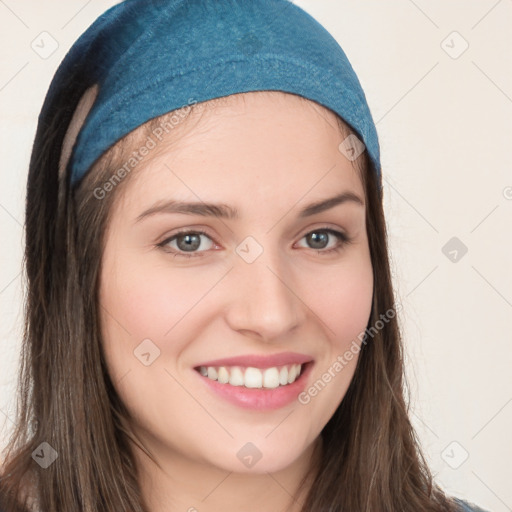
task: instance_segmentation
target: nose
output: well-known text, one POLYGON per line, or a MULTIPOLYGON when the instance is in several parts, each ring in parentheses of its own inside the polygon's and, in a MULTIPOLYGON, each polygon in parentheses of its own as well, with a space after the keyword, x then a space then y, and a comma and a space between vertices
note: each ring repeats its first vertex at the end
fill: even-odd
POLYGON ((284 259, 277 256, 269 256, 269 251, 265 250, 255 262, 248 263, 241 258, 235 262, 235 267, 231 273, 232 287, 234 291, 231 295, 226 314, 226 321, 232 329, 247 335, 256 336, 265 341, 270 341, 286 337, 302 323, 305 316, 305 307, 304 299, 297 294, 298 285, 296 279, 284 259))

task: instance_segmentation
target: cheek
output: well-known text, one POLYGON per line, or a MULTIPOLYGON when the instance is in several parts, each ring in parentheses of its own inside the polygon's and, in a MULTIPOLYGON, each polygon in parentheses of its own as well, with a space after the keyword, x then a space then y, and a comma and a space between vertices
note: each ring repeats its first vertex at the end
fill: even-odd
POLYGON ((100 294, 101 325, 104 350, 108 366, 114 379, 122 377, 128 371, 142 369, 135 353, 150 339, 149 347, 155 346, 155 353, 159 354, 152 368, 178 360, 181 353, 194 336, 193 329, 201 330, 201 321, 194 316, 201 310, 200 302, 222 277, 224 271, 215 272, 205 267, 204 271, 197 268, 170 268, 160 262, 156 263, 149 258, 142 264, 144 257, 125 253, 122 257, 115 258, 116 264, 109 263, 114 260, 106 252, 104 270, 101 277, 100 294))
POLYGON ((173 362, 179 359, 180 355, 194 336, 188 319, 198 301, 219 278, 211 275, 198 279, 196 271, 187 272, 183 269, 170 270, 159 264, 142 264, 142 259, 125 254, 113 265, 109 265, 108 254, 105 260, 105 270, 102 274, 100 289, 102 338, 106 364, 112 381, 124 404, 139 424, 150 424, 156 431, 159 425, 169 426, 172 422, 165 411, 189 402, 190 398, 169 374, 174 375, 173 362), (144 353, 149 353, 148 360, 144 361, 144 353), (161 406, 165 398, 166 407, 161 406))
POLYGON ((346 262, 333 272, 332 268, 324 273, 317 273, 314 280, 315 286, 311 288, 312 292, 308 296, 308 304, 320 320, 325 337, 310 385, 298 398, 300 403, 306 407, 318 430, 322 429, 332 416, 343 399, 352 380, 356 368, 359 355, 359 348, 370 317, 373 294, 373 271, 369 254, 360 254, 358 258, 346 262))
POLYGON ((322 319, 327 337, 331 340, 331 344, 341 349, 348 344, 366 329, 371 310, 373 291, 373 271, 369 256, 355 261, 351 264, 342 265, 335 272, 331 268, 323 274, 317 273, 314 280, 315 286, 311 288, 309 295, 313 310, 322 319))
POLYGON ((132 336, 133 341, 149 338, 161 339, 181 321, 208 289, 210 281, 214 281, 214 276, 199 278, 194 270, 186 271, 182 269, 170 270, 161 266, 143 266, 134 262, 125 261, 114 268, 112 273, 104 275, 101 298, 102 303, 109 312, 111 317, 132 336))

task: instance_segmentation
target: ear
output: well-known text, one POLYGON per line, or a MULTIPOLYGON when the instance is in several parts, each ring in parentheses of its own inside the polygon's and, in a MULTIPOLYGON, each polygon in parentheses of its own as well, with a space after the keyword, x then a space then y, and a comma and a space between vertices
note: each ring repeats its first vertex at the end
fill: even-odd
POLYGON ((99 86, 96 84, 86 90, 82 96, 76 108, 65 135, 62 146, 59 164, 59 182, 65 178, 67 167, 71 153, 77 137, 95 101, 99 91, 99 86))

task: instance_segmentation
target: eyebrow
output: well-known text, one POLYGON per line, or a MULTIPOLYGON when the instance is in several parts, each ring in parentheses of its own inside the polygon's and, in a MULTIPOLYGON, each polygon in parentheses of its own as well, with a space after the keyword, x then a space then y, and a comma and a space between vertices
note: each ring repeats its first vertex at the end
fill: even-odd
MULTIPOLYGON (((170 214, 175 213, 201 216, 232 220, 236 220, 240 218, 239 211, 235 208, 223 203, 187 202, 172 200, 168 200, 159 202, 143 212, 137 217, 136 222, 139 222, 146 218, 159 213, 165 213, 170 214)), ((306 218, 330 209, 341 204, 346 204, 350 203, 364 206, 364 202, 357 194, 347 191, 327 199, 314 202, 301 209, 298 216, 300 218, 306 218)))

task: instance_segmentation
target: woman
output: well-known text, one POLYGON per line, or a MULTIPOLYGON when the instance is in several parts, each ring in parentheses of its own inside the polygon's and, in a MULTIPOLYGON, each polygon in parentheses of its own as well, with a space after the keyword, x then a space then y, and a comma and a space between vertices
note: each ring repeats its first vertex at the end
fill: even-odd
POLYGON ((377 133, 360 83, 342 49, 319 24, 299 8, 285 0, 157 1, 128 0, 107 11, 77 41, 56 73, 42 109, 29 171, 26 218, 26 267, 29 287, 18 424, 2 474, 0 489, 5 510, 161 511, 266 510, 309 511, 479 511, 476 507, 448 497, 433 483, 406 412, 401 344, 388 261, 377 133))

